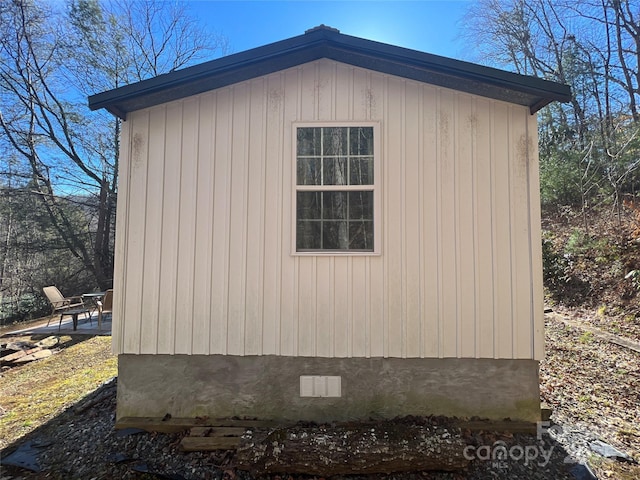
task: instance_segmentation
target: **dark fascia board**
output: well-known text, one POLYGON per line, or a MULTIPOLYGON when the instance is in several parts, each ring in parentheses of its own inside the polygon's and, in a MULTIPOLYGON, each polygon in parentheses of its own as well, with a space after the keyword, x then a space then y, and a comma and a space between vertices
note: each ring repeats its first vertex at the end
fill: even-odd
POLYGON ((337 30, 322 26, 299 36, 214 60, 94 95, 89 97, 89 107, 93 110, 104 108, 124 120, 129 112, 194 95, 296 66, 322 58, 326 58, 359 67, 435 85, 529 107, 531 114, 553 101, 569 102, 571 98, 570 87, 558 83, 395 46, 341 34, 337 30))

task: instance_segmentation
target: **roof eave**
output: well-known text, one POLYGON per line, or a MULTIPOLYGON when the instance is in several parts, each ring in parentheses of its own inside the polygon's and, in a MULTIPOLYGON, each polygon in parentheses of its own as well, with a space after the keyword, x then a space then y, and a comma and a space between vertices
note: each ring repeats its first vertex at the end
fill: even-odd
POLYGON ((456 60, 341 34, 325 27, 313 30, 299 36, 166 74, 89 97, 89 107, 93 110, 104 108, 120 118, 125 119, 128 112, 181 98, 278 71, 322 58, 327 58, 360 67, 485 96, 528 106, 532 114, 553 101, 568 102, 571 98, 570 88, 565 85, 456 60))

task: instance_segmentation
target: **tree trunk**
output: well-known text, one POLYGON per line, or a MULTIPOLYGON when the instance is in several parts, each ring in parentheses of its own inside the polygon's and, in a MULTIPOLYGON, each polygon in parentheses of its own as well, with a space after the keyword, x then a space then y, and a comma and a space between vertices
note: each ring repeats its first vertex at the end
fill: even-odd
POLYGON ((238 468, 251 471, 254 475, 277 473, 306 474, 327 476, 357 474, 374 474, 432 470, 451 471, 465 468, 470 461, 464 457, 465 444, 457 429, 431 425, 419 425, 389 421, 369 424, 358 423, 327 426, 302 427, 297 426, 275 430, 267 434, 250 431, 242 437, 235 459, 238 468))

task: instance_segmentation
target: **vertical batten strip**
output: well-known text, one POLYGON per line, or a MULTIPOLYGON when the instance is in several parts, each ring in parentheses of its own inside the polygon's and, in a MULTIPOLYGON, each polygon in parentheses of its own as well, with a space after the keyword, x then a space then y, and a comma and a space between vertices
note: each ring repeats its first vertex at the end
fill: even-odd
POLYGON ((388 261, 388 265, 389 331, 389 356, 401 358, 403 354, 404 313, 402 276, 403 272, 402 257, 403 253, 402 244, 403 239, 402 224, 402 212, 397 210, 402 206, 403 191, 402 164, 403 146, 402 117, 404 113, 402 107, 402 98, 399 98, 401 87, 403 83, 401 79, 390 77, 387 81, 389 100, 388 121, 387 126, 390 163, 387 173, 387 193, 390 213, 387 226, 388 241, 385 256, 388 261))
POLYGON ((441 103, 439 113, 439 135, 441 140, 440 149, 441 174, 440 179, 441 202, 440 206, 442 285, 441 295, 443 306, 441 312, 443 325, 443 357, 453 358, 457 357, 458 331, 458 291, 457 258, 458 244, 455 212, 457 211, 456 192, 457 188, 456 169, 456 152, 455 139, 456 131, 455 120, 455 93, 448 91, 440 90, 441 103))
POLYGON ((452 237, 454 242, 453 257, 452 262, 454 278, 452 284, 454 287, 454 292, 451 298, 455 329, 453 332, 456 340, 451 342, 451 353, 447 356, 454 357, 460 357, 461 353, 461 326, 461 266, 461 238, 460 213, 461 205, 460 198, 461 194, 460 179, 460 145, 461 139, 459 109, 459 105, 460 93, 456 92, 452 94, 451 112, 453 123, 453 132, 450 136, 452 155, 452 196, 454 216, 452 223, 452 237))
POLYGON ((457 206, 456 210, 458 219, 456 239, 459 243, 457 260, 458 282, 458 353, 458 357, 469 358, 476 358, 476 317, 477 319, 475 282, 476 276, 476 263, 475 248, 477 237, 474 227, 474 213, 476 206, 476 193, 474 187, 474 141, 476 126, 472 98, 465 94, 457 94, 457 133, 456 139, 457 149, 457 177, 458 185, 456 198, 457 206))
POLYGON ((443 228, 442 216, 442 152, 443 150, 441 132, 442 124, 441 120, 442 110, 442 97, 440 88, 436 88, 435 94, 436 98, 435 141, 436 148, 435 165, 436 200, 435 198, 436 209, 435 228, 437 234, 436 238, 437 290, 438 314, 437 319, 438 327, 437 331, 438 347, 438 358, 444 358, 444 301, 442 293, 443 291, 443 262, 442 258, 443 248, 442 232, 443 228))
POLYGON ((128 220, 127 269, 127 281, 125 303, 125 310, 127 317, 124 333, 125 337, 124 349, 126 353, 133 353, 138 354, 141 350, 143 329, 142 324, 142 306, 140 301, 144 281, 143 274, 143 268, 146 216, 146 195, 149 143, 149 111, 145 110, 135 117, 133 125, 132 151, 130 165, 130 173, 129 200, 131 205, 141 206, 130 211, 128 220))
POLYGON ((421 215, 422 207, 420 203, 421 193, 421 155, 420 151, 421 137, 421 109, 420 104, 422 89, 420 85, 413 82, 406 82, 404 87, 405 95, 403 122, 404 138, 403 207, 403 251, 404 274, 403 278, 405 289, 404 297, 405 301, 405 357, 420 358, 422 349, 421 334, 421 326, 422 322, 421 307, 422 288, 421 275, 421 215))
POLYGON ((211 352, 215 354, 227 354, 228 291, 229 215, 230 193, 230 174, 231 156, 230 151, 231 129, 231 98, 229 88, 214 93, 214 132, 213 155, 212 160, 214 167, 213 191, 212 220, 213 227, 211 245, 211 287, 210 298, 211 322, 209 341, 211 352))
POLYGON ((133 137, 134 115, 129 114, 127 123, 123 123, 122 133, 120 178, 118 187, 119 195, 125 200, 121 201, 127 208, 117 209, 116 217, 117 217, 115 262, 114 289, 118 294, 113 296, 116 307, 114 314, 112 329, 114 353, 125 353, 125 339, 128 313, 126 308, 128 279, 128 265, 129 219, 131 208, 130 196, 131 186, 131 158, 133 154, 133 137))
MULTIPOLYGON (((286 136, 285 132, 290 130, 286 125, 286 97, 285 92, 286 78, 284 73, 280 73, 278 77, 279 81, 279 114, 276 118, 279 131, 277 136, 267 138, 278 138, 277 150, 278 156, 275 185, 277 202, 274 209, 276 217, 276 249, 274 253, 274 258, 276 265, 276 290, 274 298, 276 299, 275 310, 275 348, 272 353, 279 355, 283 353, 281 338, 282 338, 282 317, 283 265, 289 263, 283 253, 286 248, 283 233, 284 219, 290 219, 290 215, 283 215, 285 205, 290 205, 286 200, 291 198, 285 194, 286 177, 284 173, 291 170, 287 168, 286 158, 291 158, 285 154, 288 144, 285 140, 286 136)), ((270 226, 265 223, 266 228, 270 226)))
POLYGON ((532 358, 540 361, 544 359, 545 348, 544 343, 544 312, 542 256, 541 210, 539 192, 540 192, 538 140, 537 120, 535 115, 528 115, 527 120, 527 136, 530 148, 528 160, 528 186, 530 238, 531 264, 530 268, 532 277, 531 286, 531 339, 531 346, 532 358))
POLYGON ((160 318, 158 336, 158 345, 159 353, 168 354, 175 354, 176 307, 178 254, 178 231, 176 227, 179 223, 180 189, 180 167, 182 126, 182 103, 177 102, 168 104, 166 108, 165 145, 165 164, 162 229, 163 233, 162 251, 161 284, 160 291, 162 292, 159 311, 160 318))
MULTIPOLYGON (((500 298, 500 285, 498 281, 500 277, 499 262, 500 257, 499 252, 498 229, 499 218, 497 214, 498 198, 495 187, 490 190, 491 197, 492 239, 492 269, 494 282, 493 299, 493 320, 492 324, 493 340, 493 358, 499 359, 500 326, 499 317, 501 310, 499 302, 500 298)), ((490 105, 491 114, 490 143, 491 186, 498 184, 498 169, 496 141, 496 129, 498 128, 497 121, 496 102, 492 101, 490 105)))
POLYGON ((504 251, 509 253, 505 256, 509 259, 506 278, 509 284, 509 301, 507 305, 509 308, 509 312, 505 319, 506 327, 506 331, 504 335, 504 343, 501 345, 502 349, 502 358, 513 358, 514 350, 514 332, 515 308, 515 293, 513 289, 515 284, 514 273, 514 262, 513 227, 514 214, 513 201, 513 164, 514 158, 513 154, 514 150, 513 141, 513 128, 511 110, 511 106, 507 105, 505 108, 506 112, 505 117, 507 121, 506 138, 506 154, 507 160, 506 164, 507 178, 505 191, 507 198, 508 214, 505 218, 508 220, 505 228, 507 237, 506 242, 508 248, 504 251))
POLYGON ((179 323, 177 319, 180 313, 179 306, 181 289, 180 282, 180 259, 181 255, 180 246, 180 214, 182 206, 183 182, 183 163, 182 159, 184 119, 184 103, 178 100, 180 114, 173 117, 180 125, 175 141, 176 158, 175 159, 177 166, 173 180, 177 185, 177 190, 173 199, 176 212, 176 220, 174 226, 176 229, 174 257, 175 255, 174 270, 175 278, 172 285, 172 302, 170 312, 172 322, 171 337, 171 354, 178 353, 177 346, 177 341, 178 327, 179 323))
MULTIPOLYGON (((518 181, 523 180, 524 168, 523 164, 526 158, 522 151, 522 135, 520 125, 522 112, 512 106, 509 106, 509 155, 510 159, 509 184, 510 204, 511 208, 510 215, 511 276, 512 310, 511 323, 512 327, 511 332, 512 336, 510 358, 517 358, 520 338, 520 327, 519 322, 524 321, 521 317, 522 305, 520 287, 521 280, 520 275, 526 275, 527 284, 531 278, 522 269, 520 228, 523 221, 529 218, 527 212, 521 212, 521 206, 523 197, 526 192, 526 186, 518 181), (525 215, 524 220, 521 214, 525 215)), ((529 252, 526 252, 526 262, 528 263, 529 252)), ((524 293, 528 294, 528 286, 524 293)), ((528 310, 529 305, 527 301, 526 305, 528 310)))
POLYGON ((295 147, 295 132, 292 127, 292 123, 299 119, 300 111, 301 73, 299 68, 294 68, 284 74, 284 93, 282 144, 282 191, 283 199, 281 216, 282 220, 281 245, 280 255, 281 263, 281 291, 280 340, 280 355, 295 356, 297 347, 297 299, 295 290, 296 280, 297 259, 290 254, 295 248, 295 239, 293 235, 293 223, 295 219, 294 204, 295 160, 293 159, 295 147))
POLYGON ((316 304, 315 315, 317 319, 316 326, 316 351, 318 356, 323 357, 331 357, 333 338, 331 333, 333 329, 332 305, 333 291, 332 284, 330 280, 331 265, 332 257, 321 257, 316 259, 316 275, 314 278, 316 289, 316 304))
POLYGON ((493 289, 491 301, 492 308, 491 327, 492 336, 491 349, 491 358, 498 358, 498 330, 499 326, 498 319, 498 314, 499 310, 498 303, 498 260, 497 230, 496 203, 497 199, 494 186, 496 185, 496 148, 494 143, 496 127, 496 101, 490 101, 489 106, 490 115, 489 138, 489 156, 491 188, 489 192, 490 197, 491 223, 491 257, 493 289))
POLYGON ((531 309, 533 292, 532 287, 534 281, 532 267, 532 238, 533 232, 531 222, 532 215, 529 190, 530 177, 529 172, 530 165, 529 157, 531 148, 530 139, 527 134, 529 113, 519 107, 513 106, 512 110, 513 120, 512 124, 517 126, 514 133, 514 148, 513 203, 514 207, 513 236, 515 261, 514 262, 514 284, 513 288, 515 300, 514 317, 514 358, 533 358, 533 351, 531 347, 533 317, 531 309))
POLYGON ((400 100, 400 113, 399 123, 400 131, 397 138, 401 139, 398 155, 400 162, 399 174, 400 194, 398 198, 401 210, 399 215, 400 223, 398 230, 400 233, 400 250, 398 259, 399 265, 401 313, 400 338, 400 354, 401 358, 407 358, 408 342, 408 325, 409 321, 408 316, 408 284, 407 277, 408 273, 407 242, 408 233, 407 228, 407 144, 408 140, 407 123, 407 82, 403 80, 399 82, 400 100))
POLYGON ((142 308, 142 322, 144 326, 145 338, 141 346, 141 354, 158 354, 159 308, 160 286, 160 268, 162 260, 162 211, 160 207, 163 203, 164 153, 164 142, 160 140, 165 136, 166 110, 163 105, 150 110, 149 129, 149 159, 147 171, 146 204, 155 208, 147 208, 145 231, 145 238, 159 240, 155 242, 145 242, 143 265, 143 283, 141 300, 142 308))
POLYGON ((495 120, 492 143, 495 148, 495 166, 494 173, 495 177, 493 185, 503 187, 493 189, 494 198, 493 203, 495 211, 495 234, 496 284, 495 288, 496 318, 495 330, 496 336, 496 358, 511 358, 512 352, 512 317, 511 246, 510 224, 511 220, 510 197, 510 160, 509 156, 510 148, 509 143, 510 131, 508 107, 503 104, 494 102, 495 120))
POLYGON ((471 164, 471 176, 472 200, 473 198, 471 225, 474 240, 473 251, 473 266, 474 270, 473 281, 473 289, 474 301, 473 305, 474 317, 474 334, 473 338, 474 358, 480 358, 481 338, 481 302, 479 292, 480 288, 480 274, 481 252, 479 251, 480 235, 478 222, 480 207, 480 193, 478 187, 479 166, 478 135, 481 120, 478 114, 478 99, 474 97, 471 100, 470 118, 471 130, 471 154, 470 158, 471 164))
POLYGON ((231 173, 230 236, 229 293, 228 350, 231 355, 245 355, 246 318, 246 288, 247 240, 248 164, 248 148, 249 121, 250 101, 248 94, 250 90, 248 83, 236 84, 232 89, 232 105, 233 117, 232 128, 231 173))
POLYGON ((526 119, 527 113, 520 107, 510 106, 511 169, 510 173, 511 215, 512 276, 513 307, 512 318, 512 358, 530 358, 532 354, 529 350, 530 332, 530 308, 531 304, 530 291, 532 281, 530 267, 530 232, 527 188, 528 154, 528 140, 526 136, 526 119))
POLYGON ((473 148, 474 154, 474 196, 476 200, 474 208, 474 230, 476 238, 475 247, 475 285, 476 333, 475 338, 476 358, 493 358, 494 353, 493 344, 493 286, 494 282, 493 273, 493 247, 491 235, 493 220, 491 204, 492 175, 491 160, 491 103, 484 99, 473 99, 473 112, 476 123, 473 148))
POLYGON ((387 246, 384 241, 384 231, 389 222, 389 212, 384 208, 387 182, 385 177, 382 173, 389 162, 389 158, 385 154, 386 145, 383 132, 386 128, 384 102, 384 75, 372 74, 367 77, 366 105, 371 120, 380 121, 380 128, 374 129, 374 149, 377 161, 374 166, 374 175, 379 179, 378 188, 374 202, 374 207, 377 213, 375 228, 375 240, 380 243, 377 247, 382 256, 369 257, 371 272, 371 309, 369 317, 371 338, 370 344, 372 357, 384 357, 384 340, 386 333, 384 324, 386 312, 386 301, 384 293, 385 281, 385 259, 387 246))
POLYGON ((365 336, 364 355, 367 359, 371 357, 371 313, 372 307, 371 302, 371 258, 366 256, 365 261, 365 309, 364 313, 365 317, 364 321, 365 323, 365 336))
POLYGON ((419 343, 419 357, 424 359, 426 352, 426 342, 425 335, 427 318, 426 317, 426 281, 425 277, 426 273, 426 257, 424 248, 426 243, 424 219, 425 217, 425 187, 424 183, 425 173, 425 149, 424 100, 425 90, 423 84, 418 87, 417 99, 418 107, 417 113, 418 117, 417 122, 418 147, 417 156, 417 174, 416 178, 419 186, 418 191, 417 229, 418 237, 418 248, 416 254, 417 255, 419 285, 418 286, 418 313, 419 331, 417 336, 419 343))
POLYGON ((191 197, 192 204, 191 213, 193 216, 193 225, 190 229, 192 236, 190 240, 190 247, 192 251, 190 269, 190 293, 188 297, 190 305, 191 321, 191 329, 185 333, 189 347, 188 354, 194 354, 194 332, 197 332, 197 338, 201 338, 204 333, 197 322, 197 318, 195 301, 196 297, 196 290, 199 280, 196 275, 197 271, 197 266, 202 259, 199 257, 198 246, 198 228, 199 230, 198 207, 199 179, 202 172, 200 165, 202 153, 200 149, 202 142, 200 137, 201 119, 201 106, 202 96, 195 96, 193 100, 192 123, 193 121, 191 138, 193 142, 191 154, 193 159, 193 175, 191 184, 193 185, 193 193, 191 197))
MULTIPOLYGON (((372 320, 371 275, 371 258, 367 257, 365 260, 365 340, 364 357, 371 358, 372 342, 371 328, 372 320)), ((371 72, 366 72, 363 84, 366 90, 365 95, 365 118, 372 121, 371 112, 371 101, 372 95, 371 76, 371 72)), ((350 103, 352 110, 350 120, 356 120, 354 113, 355 105, 354 106, 353 84, 355 79, 352 74, 353 79, 350 83, 350 103)), ((374 144, 374 160, 376 168, 378 167, 377 163, 381 162, 381 155, 376 146, 374 144)), ((374 195, 378 198, 381 193, 380 188, 381 184, 380 179, 376 178, 379 187, 374 195)), ((379 130, 374 130, 374 138, 378 141, 379 130)), ((378 223, 382 218, 377 211, 377 206, 373 206, 378 215, 378 223)), ((374 225, 374 229, 380 228, 380 225, 374 225)), ((373 175, 377 178, 377 173, 373 175)), ((375 244, 374 248, 379 248, 375 244)))
POLYGON ((180 150, 180 193, 178 199, 179 206, 178 231, 178 252, 175 318, 180 320, 175 322, 175 351, 179 354, 191 354, 193 349, 194 307, 193 303, 194 287, 194 277, 196 258, 196 209, 197 199, 195 186, 197 182, 199 111, 198 97, 182 100, 182 130, 180 150))
POLYGON ((422 293, 424 297, 422 326, 423 330, 422 344, 424 356, 437 358, 439 354, 440 336, 439 332, 440 314, 439 287, 440 283, 438 264, 439 243, 438 182, 439 174, 437 122, 438 114, 438 90, 432 86, 423 86, 421 119, 422 125, 419 131, 422 144, 422 152, 420 162, 422 173, 420 177, 420 192, 422 200, 421 231, 421 264, 424 279, 422 293))
POLYGON ((132 118, 135 114, 129 114, 127 122, 122 122, 121 139, 119 154, 120 160, 119 168, 118 193, 121 199, 121 207, 116 209, 116 228, 114 253, 115 257, 114 268, 114 308, 112 320, 112 353, 117 354, 124 353, 124 340, 126 316, 125 308, 127 279, 127 264, 128 222, 131 205, 129 201, 130 189, 130 166, 132 149, 131 132, 133 125, 132 118))
POLYGON ((213 267, 212 245, 213 241, 213 218, 215 165, 213 155, 213 150, 215 143, 215 122, 214 95, 210 92, 200 97, 198 139, 198 163, 196 192, 196 242, 195 246, 196 260, 194 268, 194 327, 192 335, 193 354, 210 354, 210 341, 212 321, 212 314, 210 302, 212 289, 211 278, 211 271, 213 267))
POLYGON ((389 131, 391 127, 391 123, 389 117, 389 97, 388 88, 389 79, 385 75, 382 80, 382 93, 384 109, 384 126, 382 136, 384 141, 383 154, 384 161, 383 168, 383 175, 385 187, 383 191, 383 202, 385 214, 385 221, 383 234, 385 250, 383 257, 383 296, 384 300, 383 317, 383 356, 386 358, 390 356, 389 338, 390 318, 389 277, 389 253, 391 222, 391 216, 389 195, 390 185, 389 177, 391 160, 390 141, 389 131))
POLYGON ((265 355, 279 354, 279 341, 280 329, 279 320, 280 292, 279 288, 280 284, 279 266, 282 262, 279 237, 280 233, 280 216, 282 200, 281 173, 282 165, 281 132, 283 104, 282 73, 267 77, 265 83, 265 95, 262 120, 262 139, 264 146, 262 197, 263 210, 262 214, 261 233, 264 243, 262 248, 261 303, 262 333, 261 353, 265 355))
POLYGON ((264 134, 267 103, 266 79, 256 79, 249 84, 249 93, 250 99, 248 125, 248 137, 247 203, 246 278, 245 300, 246 310, 245 318, 246 326, 244 338, 246 355, 262 355, 264 321, 263 317, 264 303, 263 289, 265 240, 264 231, 265 205, 265 166, 266 143, 264 134))

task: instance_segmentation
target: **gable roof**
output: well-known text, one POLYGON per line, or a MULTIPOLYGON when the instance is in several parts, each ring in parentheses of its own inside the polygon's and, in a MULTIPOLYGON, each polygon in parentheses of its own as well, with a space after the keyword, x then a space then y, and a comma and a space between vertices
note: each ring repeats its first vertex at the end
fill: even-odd
POLYGON ((528 106, 532 114, 553 101, 568 102, 571 98, 570 88, 566 85, 400 47, 342 34, 338 30, 322 25, 306 32, 302 35, 186 68, 94 95, 89 97, 89 106, 92 111, 103 108, 124 120, 129 112, 194 95, 324 58, 371 70, 521 105, 528 106))

